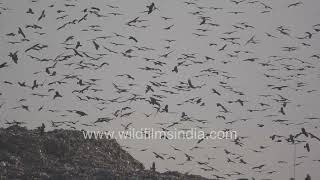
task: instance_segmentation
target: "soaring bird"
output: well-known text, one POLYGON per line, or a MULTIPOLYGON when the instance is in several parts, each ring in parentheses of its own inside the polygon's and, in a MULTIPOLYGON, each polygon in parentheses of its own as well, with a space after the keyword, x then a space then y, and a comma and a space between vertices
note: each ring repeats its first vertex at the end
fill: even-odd
POLYGON ((212 88, 212 92, 220 96, 222 95, 219 93, 219 92, 212 88))
POLYGON ((191 161, 194 157, 185 153, 185 155, 187 159, 186 161, 191 161))
POLYGON ((307 137, 308 137, 308 133, 306 132, 305 128, 301 128, 302 134, 306 136, 307 137))
POLYGON ((173 72, 178 73, 178 67, 176 65, 172 71, 173 72))
POLYGON ((130 35, 128 39, 131 40, 132 40, 137 43, 138 41, 135 37, 131 36, 130 35))
POLYGON ((94 41, 92 41, 96 50, 98 50, 100 46, 99 44, 98 44, 94 41))
POLYGON ((309 143, 306 143, 304 147, 308 152, 310 152, 310 148, 309 143))
POLYGON ((6 67, 8 67, 7 62, 3 62, 5 63, 0 64, 0 69, 6 67))
POLYGON ((109 121, 113 120, 113 118, 105 117, 101 118, 99 118, 93 123, 107 122, 111 122, 109 121))
POLYGON ((31 88, 33 91, 34 89, 39 87, 39 83, 38 85, 36 80, 33 81, 33 86, 31 88))
POLYGON ((225 113, 229 112, 221 103, 217 103, 216 106, 222 108, 225 113))
POLYGON ((204 84, 200 86, 195 86, 192 84, 191 79, 188 79, 188 83, 189 87, 193 89, 198 88, 200 88, 204 85, 206 84, 204 84))
POLYGON ((87 116, 88 114, 82 111, 76 110, 74 110, 74 112, 82 117, 83 116, 87 116))
POLYGON ((53 99, 60 98, 63 96, 57 91, 55 91, 55 95, 54 95, 53 99))
POLYGON ((26 38, 25 34, 24 33, 20 27, 18 29, 18 34, 22 35, 24 39, 25 38, 26 38))
POLYGON ((300 1, 299 2, 293 3, 287 6, 289 7, 287 8, 294 7, 298 6, 304 3, 300 1))
POLYGON ((152 153, 155 155, 155 158, 159 158, 163 160, 164 160, 164 157, 155 152, 152 153))
POLYGON ((133 123, 128 123, 127 125, 121 124, 122 128, 123 126, 125 130, 128 130, 130 125, 133 123))
POLYGON ((26 13, 29 14, 34 14, 33 10, 32 10, 30 7, 26 13))
POLYGON ((151 4, 147 6, 148 10, 147 11, 148 14, 150 14, 155 10, 159 8, 156 8, 156 7, 154 2, 151 3, 151 4))
POLYGON ((41 14, 38 19, 38 21, 39 21, 45 17, 46 15, 45 16, 45 11, 44 9, 41 13, 41 14))
POLYGON ((17 51, 13 53, 9 52, 11 53, 7 56, 12 57, 10 58, 14 61, 13 62, 17 64, 18 62, 18 54, 17 56, 18 51, 17 51))
POLYGON ((284 108, 282 106, 279 111, 282 115, 285 115, 284 108))

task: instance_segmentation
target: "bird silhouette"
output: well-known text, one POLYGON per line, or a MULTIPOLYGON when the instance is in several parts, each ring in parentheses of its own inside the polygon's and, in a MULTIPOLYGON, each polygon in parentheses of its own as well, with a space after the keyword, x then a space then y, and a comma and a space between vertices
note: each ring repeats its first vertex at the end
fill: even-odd
POLYGON ((55 91, 55 96, 54 94, 53 99, 60 98, 62 98, 62 95, 57 91, 55 91))
POLYGON ((18 51, 16 51, 13 53, 10 52, 9 57, 11 57, 11 58, 16 65, 18 62, 18 53, 17 55, 18 51))

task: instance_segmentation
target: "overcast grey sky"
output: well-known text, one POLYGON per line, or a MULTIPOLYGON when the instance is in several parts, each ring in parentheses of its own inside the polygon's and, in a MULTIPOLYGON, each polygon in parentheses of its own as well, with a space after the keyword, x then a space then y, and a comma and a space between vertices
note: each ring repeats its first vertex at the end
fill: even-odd
MULTIPOLYGON (((215 179, 214 174, 228 179, 244 177, 279 179, 288 179, 293 176, 293 145, 286 140, 291 134, 295 135, 301 133, 301 128, 318 137, 320 117, 319 106, 320 71, 319 33, 320 1, 316 0, 295 1, 291 0, 260 0, 256 1, 204 0, 183 1, 167 0, 148 1, 142 0, 111 0, 103 1, 67 0, 63 1, 43 0, 0 0, 0 63, 5 67, 0 68, 0 126, 7 127, 6 122, 21 121, 28 127, 33 128, 45 123, 48 129, 73 127, 77 129, 94 130, 123 130, 123 125, 130 123, 132 128, 178 129, 206 127, 204 131, 229 129, 237 131, 240 138, 241 146, 229 140, 205 140, 197 145, 197 140, 167 140, 147 141, 131 140, 119 141, 135 158, 144 163, 147 168, 155 161, 158 170, 163 171, 167 169, 196 174, 215 179), (152 97, 160 100, 160 112, 167 104, 169 113, 159 112, 147 100, 125 101, 137 94, 148 100, 152 97), (52 127, 52 121, 80 121, 75 124, 65 123, 58 127, 52 127), (104 117, 114 118, 111 122, 94 123, 97 119, 104 117), (18 60, 16 64, 8 54, 17 52, 18 60), (116 117, 114 113, 124 107, 131 107, 116 117), (76 113, 67 110, 80 110, 88 115, 81 117, 76 113), (156 159, 153 153, 164 154, 165 160, 156 159), (156 6, 149 15, 146 11, 152 2, 156 6), (229 112, 221 112, 221 107, 217 107, 217 103, 222 104, 229 112), (181 121, 182 111, 191 121, 181 121), (186 162, 185 152, 195 158, 186 162), (203 168, 215 167, 218 171, 204 171, 203 168), (133 112, 129 117, 119 117, 127 112, 133 112), (72 92, 89 87, 84 93, 72 92), (34 80, 42 86, 32 88, 34 80), (81 45, 76 50, 81 56, 74 53, 78 41, 81 45), (118 93, 114 85, 126 91, 118 93), (188 79, 194 85, 202 88, 191 88, 188 79), (134 79, 129 78, 120 74, 130 74, 134 79), (174 121, 180 124, 168 128, 174 121), (25 82, 27 87, 23 87, 17 83, 25 82), (53 98, 58 91, 62 97, 53 98), (144 67, 156 68, 147 72, 144 67), (209 165, 201 165, 197 162, 207 162, 209 165), (183 150, 176 152, 171 146, 183 150), (244 175, 231 175, 238 171, 244 175), (237 100, 245 101, 243 107, 237 100), (261 169, 251 169, 264 164, 261 169), (37 44, 36 49, 26 50, 37 44), (148 85, 153 89, 146 93, 148 85), (280 135, 272 140, 271 135, 280 135), (78 78, 67 78, 74 74, 78 78), (126 24, 138 17, 135 22, 126 24), (208 121, 202 124, 199 119, 208 121), (175 159, 166 159, 173 155, 175 159), (161 56, 171 52, 167 57, 161 56), (169 43, 165 40, 176 40, 169 43), (99 45, 96 49, 93 42, 99 45), (95 82, 89 79, 100 79, 95 82), (144 114, 152 114, 147 118, 144 114), (18 33, 20 27, 23 33, 18 33), (173 72, 176 66, 178 72, 173 72), (241 163, 241 158, 246 164, 241 163), (84 20, 78 21, 85 16, 84 20), (58 29, 65 24, 64 28, 58 29)), ((315 180, 320 178, 319 143, 317 139, 300 135, 297 140, 297 179, 303 179, 308 172, 315 180), (305 149, 306 143, 310 146, 310 153, 305 149)))

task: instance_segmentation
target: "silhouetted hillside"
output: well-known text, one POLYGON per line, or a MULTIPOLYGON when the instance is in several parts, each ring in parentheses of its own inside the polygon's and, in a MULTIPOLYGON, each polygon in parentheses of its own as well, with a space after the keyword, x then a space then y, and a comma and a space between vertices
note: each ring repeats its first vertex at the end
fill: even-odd
POLYGON ((172 180, 179 179, 193 180, 197 179, 206 179, 198 176, 185 175, 175 172, 160 173, 145 169, 142 163, 134 159, 131 155, 121 148, 119 144, 114 140, 85 140, 81 131, 69 130, 57 130, 41 133, 41 130, 27 130, 26 128, 17 126, 12 126, 6 129, 0 128, 0 179, 54 179, 58 180, 89 179, 101 180, 108 179, 172 179, 172 180))

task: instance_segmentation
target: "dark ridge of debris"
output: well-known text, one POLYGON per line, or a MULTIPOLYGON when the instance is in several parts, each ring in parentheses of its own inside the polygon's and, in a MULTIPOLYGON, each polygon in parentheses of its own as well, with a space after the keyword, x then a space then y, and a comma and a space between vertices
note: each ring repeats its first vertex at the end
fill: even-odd
POLYGON ((0 180, 4 179, 41 180, 105 180, 121 179, 129 180, 152 179, 163 180, 204 180, 205 178, 199 176, 182 174, 177 172, 169 172, 161 173, 145 169, 142 163, 134 159, 131 155, 121 148, 115 139, 91 140, 84 139, 81 131, 73 130, 56 130, 42 133, 38 130, 29 130, 24 127, 16 126, 17 125, 6 128, 0 128, 0 180))

